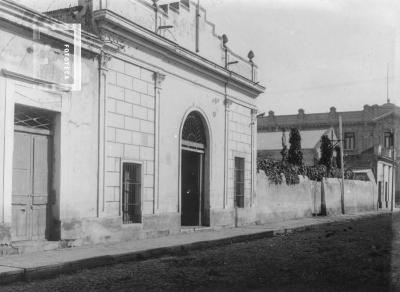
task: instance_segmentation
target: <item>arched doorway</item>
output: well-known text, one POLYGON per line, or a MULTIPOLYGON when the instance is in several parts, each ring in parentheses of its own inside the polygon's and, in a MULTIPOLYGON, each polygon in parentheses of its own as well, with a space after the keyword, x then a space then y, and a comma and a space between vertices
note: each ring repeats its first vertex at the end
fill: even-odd
POLYGON ((182 131, 181 160, 181 226, 205 226, 209 225, 209 200, 205 186, 205 175, 209 172, 205 168, 207 164, 206 161, 208 159, 207 138, 207 134, 205 124, 200 113, 194 111, 188 115, 184 123, 182 131))

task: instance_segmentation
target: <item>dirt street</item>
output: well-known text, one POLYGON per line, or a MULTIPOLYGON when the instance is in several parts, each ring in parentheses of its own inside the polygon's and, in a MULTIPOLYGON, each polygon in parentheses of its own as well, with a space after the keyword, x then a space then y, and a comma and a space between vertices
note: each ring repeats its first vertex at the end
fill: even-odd
POLYGON ((250 291, 389 291, 393 282, 397 283, 399 277, 394 273, 392 281, 391 270, 391 262, 398 262, 391 257, 397 257, 396 251, 400 244, 393 244, 396 250, 392 252, 393 233, 392 226, 400 225, 400 215, 381 216, 344 223, 339 223, 318 227, 308 231, 293 233, 272 238, 240 243, 193 252, 179 256, 167 257, 139 262, 131 262, 81 271, 73 274, 60 276, 56 278, 31 282, 18 283, 1 287, 0 291, 250 291))

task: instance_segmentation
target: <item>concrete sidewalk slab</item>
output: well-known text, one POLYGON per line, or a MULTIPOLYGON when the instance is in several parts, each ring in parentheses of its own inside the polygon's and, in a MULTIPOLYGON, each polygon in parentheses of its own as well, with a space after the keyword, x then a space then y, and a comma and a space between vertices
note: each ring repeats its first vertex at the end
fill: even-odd
POLYGON ((30 280, 49 277, 64 273, 77 271, 81 269, 113 264, 127 261, 142 260, 168 255, 177 255, 186 253, 191 250, 213 247, 221 245, 258 239, 298 231, 302 231, 331 223, 355 220, 372 216, 388 215, 392 212, 380 211, 327 217, 317 217, 280 221, 272 221, 267 224, 243 226, 236 228, 226 228, 215 230, 196 232, 184 232, 166 237, 98 245, 69 248, 18 255, 0 257, 0 283, 8 283, 21 280, 30 280))

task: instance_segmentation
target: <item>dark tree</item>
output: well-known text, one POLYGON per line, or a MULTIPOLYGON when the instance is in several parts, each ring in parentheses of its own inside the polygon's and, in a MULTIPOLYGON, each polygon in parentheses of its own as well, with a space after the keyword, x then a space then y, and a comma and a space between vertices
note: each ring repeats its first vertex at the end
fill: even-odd
POLYGON ((286 162, 288 158, 288 152, 286 138, 285 134, 285 130, 283 130, 282 133, 282 149, 280 153, 281 153, 283 163, 284 162, 286 162))
POLYGON ((332 166, 333 146, 331 141, 326 134, 321 137, 321 143, 320 147, 321 153, 321 157, 319 161, 319 164, 326 166, 327 170, 327 173, 329 173, 332 166))
POLYGON ((290 143, 290 147, 288 153, 288 162, 293 165, 302 166, 303 162, 303 154, 301 151, 301 138, 299 130, 296 128, 292 128, 290 131, 289 141, 290 143))

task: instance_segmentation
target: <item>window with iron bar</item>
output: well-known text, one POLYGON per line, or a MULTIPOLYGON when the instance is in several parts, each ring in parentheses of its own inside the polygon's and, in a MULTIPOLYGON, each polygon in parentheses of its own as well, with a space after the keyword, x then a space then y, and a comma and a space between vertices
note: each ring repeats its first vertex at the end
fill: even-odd
POLYGON ((141 208, 141 198, 142 176, 141 164, 135 163, 128 163, 124 162, 122 168, 123 173, 122 184, 122 214, 124 224, 137 223, 141 223, 142 219, 141 208))
POLYGON ((235 207, 242 208, 244 208, 244 177, 245 163, 245 159, 240 157, 235 157, 235 167, 234 172, 235 170, 234 179, 234 189, 235 203, 235 207))

